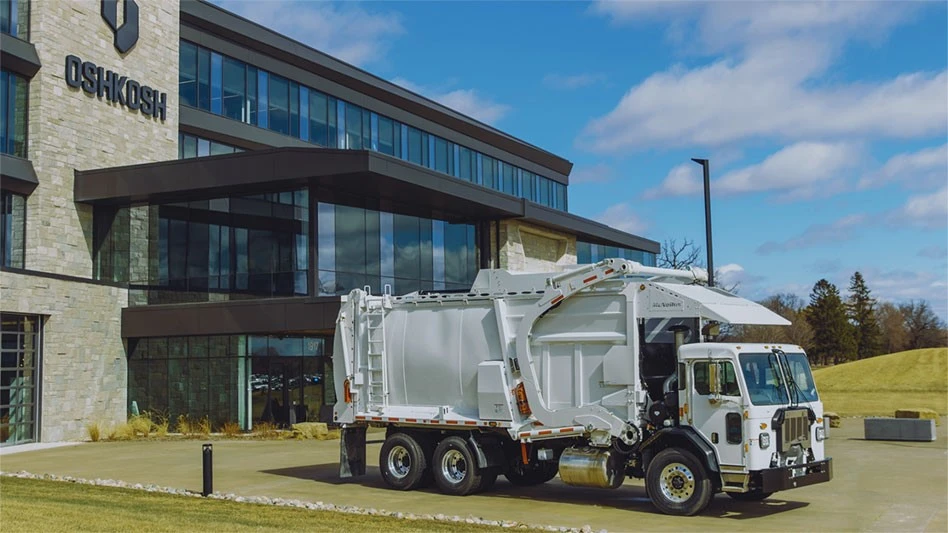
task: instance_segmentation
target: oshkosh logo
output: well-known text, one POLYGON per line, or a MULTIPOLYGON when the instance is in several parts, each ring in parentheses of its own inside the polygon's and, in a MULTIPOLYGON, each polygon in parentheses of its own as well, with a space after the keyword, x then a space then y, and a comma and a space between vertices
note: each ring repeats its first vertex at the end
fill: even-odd
POLYGON ((118 27, 118 0, 101 0, 101 15, 114 34, 114 46, 121 54, 125 54, 135 46, 139 37, 139 8, 135 0, 124 0, 123 19, 123 24, 118 27))

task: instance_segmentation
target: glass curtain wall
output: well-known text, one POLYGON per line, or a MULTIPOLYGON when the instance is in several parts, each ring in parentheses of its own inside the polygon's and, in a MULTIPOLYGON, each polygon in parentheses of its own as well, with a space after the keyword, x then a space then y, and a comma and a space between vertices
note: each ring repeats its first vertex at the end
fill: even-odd
POLYGON ((37 426, 39 374, 41 353, 41 319, 36 316, 31 316, 2 313, 0 317, 0 399, 0 446, 12 445, 35 441, 37 426))
POLYGON ((448 175, 561 210, 567 211, 567 187, 548 178, 481 154, 468 148, 321 92, 185 41, 181 41, 179 56, 179 95, 183 104, 310 142, 321 147, 378 151, 448 175))
POLYGON ((0 0, 0 33, 5 33, 23 40, 29 40, 29 0, 0 0))
POLYGON ((394 294, 404 294, 419 290, 446 290, 469 289, 477 273, 478 257, 474 225, 454 224, 443 221, 320 202, 318 206, 318 261, 319 295, 337 295, 346 294, 353 289, 369 286, 374 293, 381 293, 385 285, 390 285, 394 294))
POLYGON ((208 139, 186 134, 179 134, 178 139, 178 158, 182 159, 236 153, 245 151, 240 148, 208 139))
POLYGON ((255 335, 171 337, 131 339, 128 361, 128 394, 129 408, 133 401, 138 409, 167 417, 174 424, 180 416, 196 420, 207 417, 216 431, 226 422, 236 422, 246 431, 263 422, 284 426, 307 421, 332 421, 331 407, 336 401, 332 375, 332 362, 326 346, 330 344, 324 337, 293 335, 277 336, 255 335))

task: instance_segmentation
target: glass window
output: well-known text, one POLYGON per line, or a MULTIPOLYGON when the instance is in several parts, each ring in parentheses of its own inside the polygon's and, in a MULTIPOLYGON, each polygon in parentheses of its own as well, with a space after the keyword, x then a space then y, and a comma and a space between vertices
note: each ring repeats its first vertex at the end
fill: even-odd
POLYGON ((551 182, 548 178, 543 177, 539 177, 538 182, 538 195, 537 193, 538 203, 544 205, 551 206, 551 182))
POLYGON ((335 100, 336 116, 337 142, 336 147, 342 149, 346 148, 346 103, 340 100, 335 100))
POLYGON ((29 40, 29 1, 25 0, 2 0, 0 3, 0 32, 9 34, 24 40, 29 40))
POLYGON ((5 267, 24 268, 25 241, 26 197, 21 195, 14 194, 8 191, 1 191, 0 196, 0 265, 5 267))
POLYGON ((23 158, 27 157, 27 121, 28 99, 28 83, 26 79, 5 70, 0 70, 0 152, 23 158))
POLYGON ((326 95, 316 91, 310 91, 309 100, 310 140, 314 143, 321 146, 326 147, 330 146, 329 140, 328 101, 326 95))
POLYGON ((182 104, 188 105, 194 107, 198 107, 197 88, 197 47, 189 42, 181 41, 179 51, 179 95, 182 104))
POLYGON ((515 174, 515 167, 506 163, 500 162, 500 165, 502 169, 502 192, 507 194, 516 196, 517 192, 515 174))
POLYGON ((42 367, 41 362, 42 351, 40 330, 42 322, 41 317, 3 313, 0 317, 0 336, 3 340, 0 346, 0 413, 0 446, 19 444, 36 440, 36 430, 38 370, 42 367))
POLYGON ((500 177, 498 174, 497 160, 485 155, 481 155, 482 165, 482 185, 491 189, 500 190, 500 177))
POLYGON ((415 128, 408 127, 408 160, 413 163, 418 165, 427 166, 428 155, 427 144, 427 134, 415 128))
POLYGON ((299 138, 306 141, 310 141, 310 119, 309 115, 310 103, 310 91, 308 87, 303 86, 299 86, 299 129, 300 127, 299 138))
POLYGON ((299 107, 300 97, 299 85, 294 82, 290 82, 289 87, 289 135, 300 139, 300 111, 299 107))
POLYGON ((523 169, 521 177, 521 195, 522 197, 532 201, 536 201, 535 192, 535 187, 536 175, 523 169))
POLYGON ((345 117, 346 127, 346 148, 359 150, 363 148, 363 137, 362 108, 351 104, 347 104, 345 117))
POLYGON ((129 279, 130 209, 105 206, 95 208, 93 215, 93 241, 94 279, 118 282, 127 282, 129 279))
POLYGON ((567 189, 565 185, 557 182, 552 182, 553 190, 553 207, 560 210, 567 211, 567 189))
POLYGON ((257 85, 257 125, 264 128, 269 128, 269 77, 267 72, 262 70, 258 70, 257 85))
POLYGON ((747 353, 739 356, 743 377, 753 404, 761 406, 784 404, 788 403, 786 386, 777 356, 772 353, 761 353, 757 354, 747 353))
POLYGON ((222 114, 222 55, 211 52, 211 100, 210 109, 212 113, 218 114, 222 114))
POLYGON ((246 87, 247 77, 246 67, 244 63, 224 56, 222 70, 222 89, 223 93, 222 100, 223 115, 229 118, 245 122, 249 120, 247 113, 247 91, 246 87))
POLYGON ((197 107, 206 110, 210 110, 211 90, 211 56, 210 51, 202 48, 198 48, 197 53, 197 107))
POLYGON ((248 65, 246 74, 247 86, 246 111, 245 114, 247 123, 257 125, 258 103, 258 72, 256 68, 248 65))
POLYGON ((720 361, 711 363, 705 362, 696 362, 694 365, 694 383, 695 391, 701 395, 711 395, 711 386, 710 381, 709 364, 717 365, 720 376, 721 384, 721 394, 725 396, 740 396, 741 394, 733 364, 729 361, 720 361))
POLYGON ((395 129, 395 123, 390 119, 383 116, 379 116, 378 121, 378 151, 389 155, 396 156, 395 129))
POLYGON ((269 129, 284 134, 290 134, 289 89, 289 83, 286 79, 273 75, 269 75, 269 88, 268 92, 269 104, 268 108, 269 114, 269 129))
POLYGON ((450 150, 449 143, 445 140, 438 137, 432 136, 434 147, 434 169, 445 174, 450 174, 453 167, 453 151, 450 150))
POLYGON ((458 177, 468 181, 474 181, 476 173, 476 169, 474 163, 475 161, 471 150, 464 147, 460 147, 458 157, 458 177))

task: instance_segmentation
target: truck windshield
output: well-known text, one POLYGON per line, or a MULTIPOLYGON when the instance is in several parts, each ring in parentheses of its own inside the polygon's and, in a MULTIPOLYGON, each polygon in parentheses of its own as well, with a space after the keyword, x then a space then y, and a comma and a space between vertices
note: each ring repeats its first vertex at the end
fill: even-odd
MULTIPOLYGON (((781 367, 774 354, 770 353, 746 353, 739 356, 742 372, 753 404, 762 406, 769 405, 780 405, 789 403, 788 393, 781 367)), ((785 354, 792 378, 796 387, 791 389, 796 401, 805 402, 817 401, 818 397, 808 362, 804 354, 800 353, 785 354)))

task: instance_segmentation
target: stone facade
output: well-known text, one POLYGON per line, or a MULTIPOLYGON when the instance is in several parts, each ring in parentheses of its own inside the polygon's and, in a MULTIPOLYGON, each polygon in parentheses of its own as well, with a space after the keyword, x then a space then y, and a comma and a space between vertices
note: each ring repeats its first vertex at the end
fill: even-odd
MULTIPOLYGON (((26 204, 25 269, 85 279, 93 277, 93 207, 73 202, 73 171, 177 159, 178 95, 179 0, 139 0, 139 38, 136 46, 124 55, 115 50, 111 28, 103 21, 98 0, 46 0, 30 2, 30 41, 35 45, 42 67, 29 84, 28 129, 28 156, 40 182, 26 204), (167 94, 165 121, 159 120, 66 85, 66 56, 73 55, 167 94)), ((120 330, 121 308, 127 305, 128 290, 78 280, 72 281, 4 272, 0 281, 3 311, 44 316, 43 336, 40 435, 43 441, 83 438, 86 424, 95 421, 109 423, 124 419, 126 411, 126 357, 120 330)), ((119 3, 119 26, 124 22, 123 1, 119 3)))
POLYGON ((577 265, 576 236, 529 225, 515 220, 500 221, 500 239, 499 268, 515 271, 547 272, 560 270, 564 265, 577 265))

